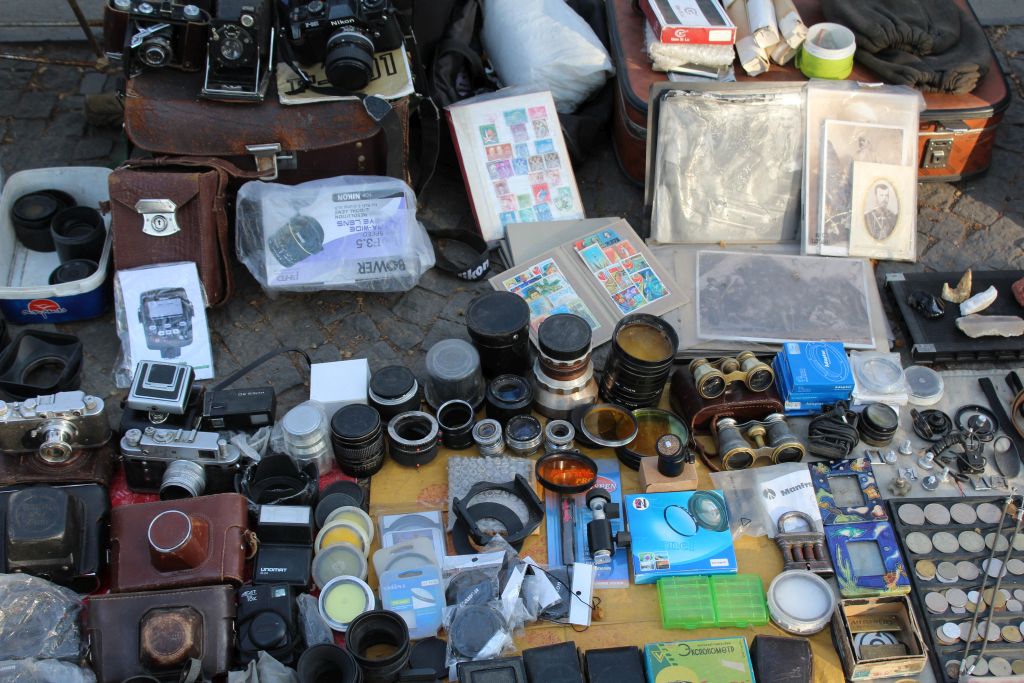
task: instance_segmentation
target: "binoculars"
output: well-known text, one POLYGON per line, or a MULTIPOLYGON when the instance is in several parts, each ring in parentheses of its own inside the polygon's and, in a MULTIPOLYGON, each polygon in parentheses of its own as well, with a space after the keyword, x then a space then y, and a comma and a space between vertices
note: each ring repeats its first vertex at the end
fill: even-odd
POLYGON ((806 451, 804 446, 791 431, 782 414, 774 413, 761 420, 745 423, 739 426, 734 418, 720 418, 715 423, 715 435, 722 464, 724 470, 746 469, 752 466, 758 458, 767 457, 773 464, 801 461, 806 451))
POLYGON ((761 393, 771 387, 775 378, 774 372, 770 365, 760 360, 751 351, 745 351, 734 357, 725 357, 711 362, 706 358, 699 358, 691 361, 689 368, 698 392, 703 399, 716 399, 724 394, 729 384, 741 380, 750 391, 761 393))

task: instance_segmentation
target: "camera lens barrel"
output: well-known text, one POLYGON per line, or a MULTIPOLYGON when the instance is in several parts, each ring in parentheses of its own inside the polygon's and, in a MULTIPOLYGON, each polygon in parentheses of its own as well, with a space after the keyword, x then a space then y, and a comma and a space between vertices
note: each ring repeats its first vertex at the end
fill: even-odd
POLYGON ((524 378, 513 374, 505 374, 497 377, 488 384, 485 396, 485 405, 487 417, 494 419, 504 425, 515 415, 531 414, 534 394, 531 384, 524 378))
POLYGON ((366 683, 394 683, 408 663, 411 652, 411 645, 408 627, 404 619, 395 612, 385 610, 365 612, 358 616, 349 624, 346 633, 346 647, 362 670, 366 683), (391 651, 384 656, 376 657, 370 654, 371 649, 381 645, 392 647, 391 651))
POLYGON ((480 421, 474 426, 472 434, 477 445, 481 456, 488 457, 499 456, 505 453, 505 445, 502 426, 497 420, 491 419, 485 419, 480 421))
POLYGON ((342 29, 333 34, 327 39, 326 54, 323 60, 324 72, 329 81, 336 87, 351 92, 362 90, 368 84, 372 71, 375 48, 373 41, 365 34, 359 31, 342 29))
POLYGON ((572 450, 575 436, 575 430, 570 422, 563 420, 551 420, 546 425, 544 431, 544 441, 546 453, 572 450))
POLYGON ((589 324, 582 318, 573 314, 555 314, 545 319, 538 329, 538 342, 539 354, 533 367, 534 403, 537 411, 549 418, 567 420, 576 407, 595 403, 599 394, 591 357, 592 334, 589 324))
POLYGON ((417 467, 431 462, 437 456, 439 428, 437 420, 429 414, 421 411, 409 411, 398 415, 388 424, 387 431, 390 456, 401 466, 417 467))
POLYGON ((513 455, 524 457, 530 456, 538 450, 543 440, 543 430, 539 421, 531 415, 516 415, 510 418, 505 428, 505 436, 506 444, 511 451, 513 455))
POLYGON ((376 409, 385 423, 389 422, 392 418, 400 413, 420 409, 420 388, 415 376, 407 367, 395 365, 385 367, 373 374, 368 387, 368 403, 376 409))
POLYGON ((159 493, 161 500, 174 500, 199 497, 205 492, 207 482, 205 468, 200 464, 188 459, 177 459, 168 464, 161 482, 159 493))
POLYGON ((53 217, 51 224, 52 240, 59 258, 62 263, 78 259, 100 262, 107 234, 102 215, 94 208, 83 206, 75 206, 62 210, 53 217))
POLYGON ((892 442, 899 425, 898 415, 894 409, 883 403, 872 403, 867 405, 861 413, 858 422, 858 428, 862 441, 869 445, 877 447, 887 446, 892 442))
POLYGON ((438 409, 436 418, 441 432, 444 445, 448 448, 455 450, 463 450, 473 445, 473 432, 475 413, 472 406, 463 400, 452 400, 445 403, 438 409))
POLYGON ((267 243, 268 249, 283 267, 291 267, 310 256, 322 252, 325 233, 319 222, 309 216, 299 215, 291 219, 271 236, 267 243))
POLYGON ((381 416, 374 407, 362 404, 349 404, 336 411, 331 420, 331 439, 335 459, 343 474, 358 478, 365 478, 377 473, 383 467, 386 455, 386 441, 381 416))
POLYGON ((62 284, 85 279, 94 274, 99 268, 98 264, 94 261, 82 259, 74 259, 63 263, 53 270, 48 279, 50 285, 62 284))
POLYGON ((530 307, 520 296, 507 291, 495 291, 480 295, 470 303, 466 313, 466 323, 469 335, 480 355, 484 376, 493 377, 506 374, 525 375, 530 369, 529 337, 530 307))
POLYGON ((298 463, 315 462, 319 473, 323 475, 331 470, 334 458, 328 437, 329 427, 321 410, 312 404, 300 404, 289 411, 281 421, 286 452, 298 463))
POLYGON ((607 401, 632 409, 651 406, 658 402, 672 368, 678 346, 678 337, 674 329, 659 317, 647 314, 631 314, 621 319, 614 329, 612 337, 612 348, 607 360, 601 384, 601 395, 607 401))
POLYGON ((296 669, 298 677, 300 683, 363 683, 363 674, 360 666, 349 651, 332 643, 322 643, 308 647, 299 658, 296 669))
POLYGON ((55 247, 50 229, 53 219, 64 209, 75 206, 75 199, 63 191, 55 190, 44 190, 23 195, 15 200, 11 209, 10 217, 14 227, 16 237, 27 249, 43 252, 53 252, 55 247))
POLYGON ((485 387, 481 370, 481 362, 479 352, 469 343, 460 339, 444 339, 433 345, 428 351, 425 359, 427 378, 424 389, 426 402, 436 411, 444 403, 450 400, 457 399, 468 402, 474 409, 478 408, 483 399, 485 387))

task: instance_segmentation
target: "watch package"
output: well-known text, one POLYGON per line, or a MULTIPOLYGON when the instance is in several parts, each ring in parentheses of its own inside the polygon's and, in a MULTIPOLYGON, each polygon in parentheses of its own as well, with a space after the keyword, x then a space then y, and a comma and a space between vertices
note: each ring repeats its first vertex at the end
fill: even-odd
POLYGON ((716 574, 734 574, 738 570, 725 498, 721 491, 711 490, 626 495, 624 507, 631 539, 630 551, 635 584, 654 583, 659 577, 716 574))

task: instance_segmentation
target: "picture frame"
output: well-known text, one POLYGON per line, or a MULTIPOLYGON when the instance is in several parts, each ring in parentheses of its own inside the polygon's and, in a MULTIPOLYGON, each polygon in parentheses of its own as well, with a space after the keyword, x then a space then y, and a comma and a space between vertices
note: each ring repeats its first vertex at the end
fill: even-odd
POLYGON ((823 525, 827 526, 839 524, 865 523, 888 519, 883 500, 875 478, 871 464, 867 457, 827 462, 823 461, 808 464, 823 525), (853 478, 862 498, 863 504, 850 506, 842 504, 842 499, 837 499, 837 491, 833 491, 833 483, 841 479, 845 480, 853 478))
POLYGON ((825 527, 826 540, 836 573, 835 577, 839 585, 841 595, 845 598, 871 597, 885 595, 902 595, 910 592, 910 579, 891 524, 887 520, 867 523, 834 525, 825 527), (863 556, 862 549, 872 553, 877 550, 878 554, 877 568, 870 573, 858 571, 859 558, 863 556), (863 546, 858 544, 872 544, 863 546))

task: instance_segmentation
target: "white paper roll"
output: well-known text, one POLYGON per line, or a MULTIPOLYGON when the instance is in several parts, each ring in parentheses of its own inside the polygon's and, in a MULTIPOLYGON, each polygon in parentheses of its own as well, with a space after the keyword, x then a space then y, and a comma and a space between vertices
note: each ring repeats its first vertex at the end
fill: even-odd
POLYGON ((770 48, 779 42, 780 38, 776 17, 775 7, 772 0, 746 0, 750 30, 755 42, 758 47, 766 49, 770 48))
POLYGON ((733 23, 737 28, 735 47, 741 66, 748 75, 756 76, 766 72, 770 68, 767 53, 756 44, 750 31, 750 27, 745 1, 737 0, 728 8, 727 13, 733 23))
POLYGON ((778 20, 778 27, 783 39, 793 48, 799 48, 806 38, 807 28, 799 14, 792 0, 773 0, 776 16, 778 20))

